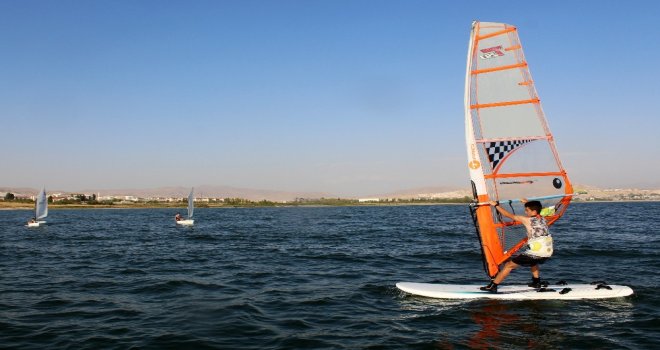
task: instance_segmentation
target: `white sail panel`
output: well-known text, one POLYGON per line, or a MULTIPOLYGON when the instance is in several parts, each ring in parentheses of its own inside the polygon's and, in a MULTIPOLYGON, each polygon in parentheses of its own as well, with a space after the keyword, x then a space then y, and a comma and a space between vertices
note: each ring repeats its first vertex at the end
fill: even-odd
POLYGON ((499 139, 503 138, 514 139, 523 139, 530 138, 545 137, 546 133, 543 125, 533 118, 528 117, 536 114, 536 107, 532 104, 521 104, 519 105, 505 106, 494 108, 487 108, 480 110, 478 114, 480 138, 485 139, 499 139))
POLYGON ((193 218, 194 210, 194 188, 192 188, 189 194, 188 199, 188 219, 192 219, 193 218))
POLYGON ((45 218, 48 214, 48 208, 47 197, 45 188, 42 188, 42 191, 37 195, 35 205, 35 217, 37 220, 45 218))
POLYGON ((523 81, 519 69, 507 69, 505 70, 496 71, 476 75, 476 80, 478 95, 478 100, 480 104, 495 103, 505 101, 514 101, 529 100, 537 96, 531 95, 527 85, 517 84, 523 81))

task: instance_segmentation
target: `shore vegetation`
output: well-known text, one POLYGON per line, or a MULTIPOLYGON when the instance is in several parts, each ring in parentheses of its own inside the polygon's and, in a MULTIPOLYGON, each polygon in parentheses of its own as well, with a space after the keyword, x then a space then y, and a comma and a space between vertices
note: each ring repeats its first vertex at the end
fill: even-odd
MULTIPOLYGON (((243 198, 226 198, 217 200, 195 201, 195 207, 200 208, 245 207, 291 207, 314 206, 377 206, 400 205, 422 205, 445 204, 467 204, 472 200, 468 197, 460 198, 426 198, 404 199, 385 199, 362 201, 356 199, 334 198, 298 198, 294 200, 281 202, 268 200, 251 200, 243 198)), ((62 199, 55 202, 49 197, 49 208, 179 208, 187 206, 187 200, 173 201, 143 200, 132 201, 120 200, 98 200, 90 198, 62 199)), ((34 207, 34 201, 30 199, 5 199, 0 201, 0 208, 13 209, 29 209, 34 207)))

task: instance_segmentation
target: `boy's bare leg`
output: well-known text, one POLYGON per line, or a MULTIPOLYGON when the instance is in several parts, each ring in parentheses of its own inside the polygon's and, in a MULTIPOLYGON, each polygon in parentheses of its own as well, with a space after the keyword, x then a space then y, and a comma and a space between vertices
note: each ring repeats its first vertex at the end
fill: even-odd
POLYGON ((536 265, 531 267, 531 271, 534 278, 539 278, 540 274, 540 270, 538 265, 536 265))
POLYGON ((497 275, 493 281, 494 283, 499 284, 506 278, 511 271, 520 266, 515 263, 511 261, 508 261, 497 275))

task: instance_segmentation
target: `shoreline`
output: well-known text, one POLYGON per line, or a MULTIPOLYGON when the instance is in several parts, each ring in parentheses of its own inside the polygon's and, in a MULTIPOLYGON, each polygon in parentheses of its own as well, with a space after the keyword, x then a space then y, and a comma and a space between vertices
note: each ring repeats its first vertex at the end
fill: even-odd
MULTIPOLYGON (((248 208, 271 208, 294 207, 362 207, 385 206, 422 206, 445 205, 467 205, 470 203, 366 203, 338 205, 322 204, 307 204, 290 205, 282 203, 277 205, 222 205, 200 206, 195 206, 195 209, 208 209, 212 208, 217 209, 248 208)), ((184 206, 132 205, 81 205, 77 204, 67 205, 55 205, 49 204, 49 210, 74 209, 161 209, 171 209, 184 210, 188 207, 184 206)), ((29 205, 5 206, 0 202, 0 210, 34 210, 34 205, 29 205)))
MULTIPOLYGON (((196 209, 207 209, 211 208, 220 209, 249 208, 272 208, 295 207, 305 208, 316 207, 366 207, 389 206, 433 206, 437 205, 441 206, 450 205, 468 205, 471 203, 446 203, 440 202, 412 203, 390 203, 385 202, 381 203, 360 203, 339 205, 325 204, 288 204, 284 203, 275 205, 214 205, 196 206, 196 209)), ((186 206, 148 205, 128 205, 124 204, 118 205, 84 205, 78 204, 56 205, 51 204, 48 209, 55 210, 80 209, 90 210, 99 209, 167 209, 186 210, 186 206)), ((572 201, 571 204, 612 203, 639 203, 660 202, 659 200, 613 200, 611 201, 572 201)), ((18 205, 0 202, 0 211, 11 210, 33 210, 35 205, 27 203, 18 205)))

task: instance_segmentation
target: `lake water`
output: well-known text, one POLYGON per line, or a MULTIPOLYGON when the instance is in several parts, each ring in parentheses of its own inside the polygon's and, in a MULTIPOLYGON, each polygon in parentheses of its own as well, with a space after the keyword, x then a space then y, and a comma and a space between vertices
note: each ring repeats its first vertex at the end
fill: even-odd
MULTIPOLYGON (((448 301, 409 296, 394 288, 397 281, 449 283, 486 283, 475 232, 466 206, 333 207, 197 209, 195 228, 175 228, 172 209, 130 210, 51 210, 47 226, 30 230, 23 226, 32 211, 0 211, 0 348, 34 349, 55 348, 94 349, 171 349, 392 348, 571 348, 657 348, 660 344, 660 231, 658 222, 660 203, 595 203, 572 205, 567 214, 551 230, 555 239, 555 256, 541 268, 543 280, 587 283, 597 280, 632 286, 636 294, 626 298, 595 301, 448 301)), ((504 283, 527 283, 531 277, 527 268, 514 271, 504 283)))

